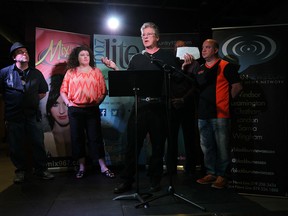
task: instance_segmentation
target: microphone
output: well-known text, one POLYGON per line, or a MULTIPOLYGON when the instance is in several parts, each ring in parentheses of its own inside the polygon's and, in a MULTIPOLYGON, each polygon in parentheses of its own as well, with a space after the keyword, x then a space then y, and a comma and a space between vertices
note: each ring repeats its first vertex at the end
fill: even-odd
POLYGON ((173 66, 172 65, 164 64, 163 67, 164 71, 169 71, 167 72, 171 71, 175 71, 179 69, 177 69, 173 66))
POLYGON ((160 59, 156 59, 153 55, 149 54, 146 50, 142 50, 141 53, 141 54, 145 56, 150 60, 151 64, 154 63, 158 65, 160 67, 166 72, 170 72, 175 71, 182 73, 179 69, 171 65, 165 63, 161 60, 160 59))

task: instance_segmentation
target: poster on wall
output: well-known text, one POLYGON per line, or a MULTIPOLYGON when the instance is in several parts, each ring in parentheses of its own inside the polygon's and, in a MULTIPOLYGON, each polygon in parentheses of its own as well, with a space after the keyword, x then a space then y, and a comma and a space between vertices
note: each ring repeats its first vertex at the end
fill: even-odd
MULTIPOLYGON (((124 149, 126 145, 126 128, 128 119, 130 115, 131 109, 134 103, 134 98, 125 96, 121 97, 111 97, 107 96, 100 106, 103 136, 105 145, 106 155, 106 163, 109 165, 121 165, 124 157, 124 149)), ((126 70, 130 59, 135 54, 141 52, 144 48, 140 37, 127 36, 94 34, 93 43, 93 48, 97 67, 100 68, 105 78, 107 87, 109 93, 108 74, 109 69, 101 62, 101 57, 106 57, 112 60, 116 63, 120 70, 126 70)), ((146 159, 141 156, 139 159, 140 163, 144 163, 146 159)), ((145 153, 141 154, 145 156, 145 153)))
POLYGON ((232 158, 230 187, 241 193, 281 196, 288 197, 287 184, 288 156, 287 143, 287 76, 288 72, 287 51, 288 45, 287 41, 288 33, 288 25, 275 25, 271 26, 264 26, 228 28, 219 28, 213 29, 213 38, 217 40, 220 46, 219 53, 221 57, 240 65, 239 72, 244 86, 243 90, 237 99, 232 104, 234 113, 232 138, 231 143, 232 158))
POLYGON ((74 33, 41 28, 36 28, 35 49, 35 60, 36 68, 42 72, 49 86, 49 91, 45 97, 40 102, 40 107, 42 115, 42 120, 44 131, 44 135, 45 139, 44 142, 48 158, 48 168, 52 169, 55 168, 61 168, 74 167, 75 165, 71 158, 70 130, 67 107, 60 95, 60 88, 66 69, 66 62, 71 50, 75 47, 85 44, 90 46, 90 36, 81 34, 74 33))
POLYGON ((174 50, 174 47, 177 40, 181 40, 185 42, 185 46, 190 47, 196 47, 200 48, 201 44, 200 40, 200 36, 199 33, 164 33, 160 35, 160 39, 158 44, 160 48, 165 49, 174 50))

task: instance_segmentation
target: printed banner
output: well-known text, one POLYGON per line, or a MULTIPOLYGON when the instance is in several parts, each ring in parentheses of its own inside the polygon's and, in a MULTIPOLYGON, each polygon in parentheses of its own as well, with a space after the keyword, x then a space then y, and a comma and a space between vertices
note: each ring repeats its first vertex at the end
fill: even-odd
POLYGON ((287 146, 287 76, 288 72, 287 57, 287 49, 288 25, 284 25, 276 26, 261 26, 237 28, 226 28, 213 29, 213 38, 220 42, 220 56, 240 65, 239 72, 243 81, 244 88, 238 99, 232 103, 234 112, 232 140, 231 144, 232 152, 231 181, 231 187, 242 193, 259 194, 264 195, 287 196, 287 178, 288 162, 287 157, 288 153, 287 146))
POLYGON ((177 40, 181 40, 185 42, 185 46, 190 47, 196 47, 200 48, 202 44, 201 45, 199 33, 173 33, 175 34, 169 33, 165 33, 160 35, 160 39, 158 44, 160 48, 172 50, 174 50, 174 47, 177 40))
MULTIPOLYGON (((111 97, 107 96, 100 106, 101 114, 103 136, 105 141, 106 159, 107 164, 119 165, 122 164, 124 157, 124 149, 126 145, 126 128, 128 119, 134 102, 134 98, 125 96, 121 97, 111 97)), ((120 70, 126 70, 130 59, 133 55, 142 51, 143 49, 142 41, 140 37, 112 35, 99 35, 95 34, 93 40, 95 60, 97 67, 100 68, 105 78, 108 90, 109 92, 108 73, 109 69, 101 62, 101 57, 106 57, 112 60, 116 63, 120 70)), ((139 161, 144 161, 147 159, 139 157, 139 161)))
POLYGON ((36 68, 42 72, 49 86, 49 92, 40 102, 40 106, 42 114, 42 121, 44 130, 45 144, 46 151, 49 158, 48 165, 49 168, 61 168, 71 166, 75 166, 71 159, 70 129, 67 108, 63 100, 60 95, 60 88, 65 71, 66 65, 66 61, 72 49, 77 46, 85 44, 89 46, 90 44, 90 36, 86 35, 60 31, 41 28, 36 28, 35 49, 35 60, 36 68))

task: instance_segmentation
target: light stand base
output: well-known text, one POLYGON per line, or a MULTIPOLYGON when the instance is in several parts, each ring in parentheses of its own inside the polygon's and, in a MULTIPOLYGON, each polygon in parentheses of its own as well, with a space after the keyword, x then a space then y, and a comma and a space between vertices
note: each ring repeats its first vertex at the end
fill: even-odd
POLYGON ((136 208, 143 207, 145 208, 145 206, 149 205, 150 202, 158 199, 163 197, 171 195, 181 199, 191 204, 205 212, 206 210, 205 208, 189 200, 181 195, 177 194, 172 186, 169 186, 168 188, 168 192, 164 194, 157 196, 154 197, 146 201, 140 203, 135 206, 136 208))
MULTIPOLYGON (((114 200, 125 199, 129 200, 133 199, 138 200, 141 204, 145 202, 143 198, 142 197, 139 193, 133 193, 135 194, 124 195, 120 195, 112 199, 114 200)), ((144 208, 148 208, 149 207, 149 203, 145 203, 147 204, 140 205, 143 206, 144 208)), ((145 196, 150 197, 153 195, 151 194, 145 194, 145 196)))

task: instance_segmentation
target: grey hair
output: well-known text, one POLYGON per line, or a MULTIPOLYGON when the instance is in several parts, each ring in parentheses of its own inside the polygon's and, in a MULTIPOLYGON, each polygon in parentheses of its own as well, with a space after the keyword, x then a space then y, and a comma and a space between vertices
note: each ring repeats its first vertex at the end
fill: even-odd
POLYGON ((158 26, 154 23, 152 22, 147 22, 143 24, 140 29, 142 35, 143 33, 143 31, 144 29, 149 27, 154 29, 155 33, 155 36, 158 37, 159 37, 159 33, 160 34, 158 26))

